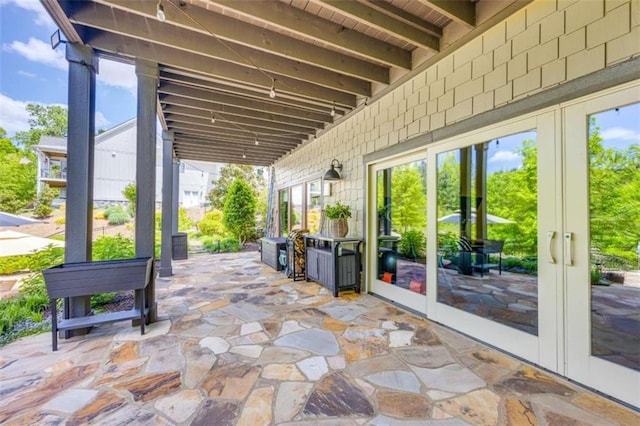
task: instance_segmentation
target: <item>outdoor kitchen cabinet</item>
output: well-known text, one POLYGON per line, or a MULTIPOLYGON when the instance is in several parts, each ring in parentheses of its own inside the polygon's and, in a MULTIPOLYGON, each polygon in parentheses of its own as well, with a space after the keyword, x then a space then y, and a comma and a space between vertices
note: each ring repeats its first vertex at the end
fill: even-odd
POLYGON ((352 289, 360 293, 360 267, 361 263, 360 248, 361 240, 353 238, 338 238, 313 235, 306 235, 305 240, 306 272, 306 281, 313 280, 321 284, 333 293, 334 297, 338 296, 339 291, 352 289))

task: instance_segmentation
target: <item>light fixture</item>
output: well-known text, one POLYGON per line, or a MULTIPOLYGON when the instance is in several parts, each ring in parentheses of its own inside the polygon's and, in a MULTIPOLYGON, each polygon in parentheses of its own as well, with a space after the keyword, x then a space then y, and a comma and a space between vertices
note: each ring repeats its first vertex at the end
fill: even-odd
POLYGON ((337 159, 333 159, 331 163, 331 167, 324 175, 323 180, 327 181, 331 181, 340 180, 341 178, 340 174, 335 170, 337 169, 340 171, 344 170, 343 169, 343 165, 337 159))
POLYGON ((164 11, 164 8, 161 2, 163 0, 158 0, 156 18, 161 22, 165 22, 166 18, 164 11))
POLYGON ((216 120, 214 114, 212 110, 211 115, 211 124, 214 124, 216 120))
POLYGON ((51 35, 50 40, 52 49, 55 50, 59 44, 60 45, 62 43, 66 43, 66 41, 62 40, 60 30, 58 29, 51 35))
POLYGON ((255 140, 254 142, 257 147, 259 144, 259 142, 256 135, 255 140))
POLYGON ((331 110, 330 115, 332 117, 334 117, 336 115, 335 104, 336 103, 334 103, 331 110))
POLYGON ((242 158, 245 159, 246 159, 246 152, 247 151, 243 150, 242 158))
POLYGON ((272 99, 274 99, 276 97, 275 84, 275 80, 276 79, 272 78, 272 85, 269 93, 269 97, 272 99))
POLYGON ((368 106, 368 98, 366 98, 364 102, 364 108, 365 110, 368 106))

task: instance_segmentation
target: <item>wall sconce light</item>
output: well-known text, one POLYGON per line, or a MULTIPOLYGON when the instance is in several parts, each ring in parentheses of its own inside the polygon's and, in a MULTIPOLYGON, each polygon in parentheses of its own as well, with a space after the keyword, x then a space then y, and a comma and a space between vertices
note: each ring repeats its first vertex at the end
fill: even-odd
POLYGON ((344 170, 343 169, 343 165, 337 159, 333 159, 331 163, 331 167, 324 175, 323 179, 326 181, 331 181, 340 180, 341 178, 340 174, 335 170, 337 169, 340 171, 344 170))

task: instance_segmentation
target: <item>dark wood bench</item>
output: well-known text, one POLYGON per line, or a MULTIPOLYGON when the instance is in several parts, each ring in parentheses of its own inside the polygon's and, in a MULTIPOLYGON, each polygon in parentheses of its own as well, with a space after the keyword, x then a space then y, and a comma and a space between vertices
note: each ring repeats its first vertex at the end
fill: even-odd
POLYGON ((150 281, 153 257, 86 262, 66 263, 44 270, 43 274, 48 294, 51 301, 52 319, 52 343, 53 351, 57 351, 57 331, 85 328, 101 324, 127 320, 140 319, 141 334, 145 333, 145 325, 148 309, 144 309, 146 303, 144 290, 150 281), (140 290, 142 309, 138 309, 81 317, 71 318, 57 321, 57 299, 62 298, 86 296, 102 293, 124 291, 140 290))

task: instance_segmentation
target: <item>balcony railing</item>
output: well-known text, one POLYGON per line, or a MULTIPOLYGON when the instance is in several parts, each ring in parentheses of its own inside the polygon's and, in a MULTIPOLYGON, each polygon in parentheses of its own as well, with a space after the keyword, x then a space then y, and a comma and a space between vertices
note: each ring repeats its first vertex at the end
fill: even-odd
POLYGON ((55 169, 42 169, 41 172, 41 178, 50 179, 55 179, 66 180, 66 171, 63 171, 55 169))

